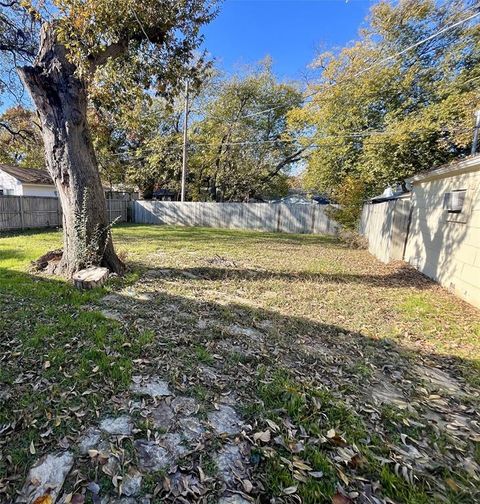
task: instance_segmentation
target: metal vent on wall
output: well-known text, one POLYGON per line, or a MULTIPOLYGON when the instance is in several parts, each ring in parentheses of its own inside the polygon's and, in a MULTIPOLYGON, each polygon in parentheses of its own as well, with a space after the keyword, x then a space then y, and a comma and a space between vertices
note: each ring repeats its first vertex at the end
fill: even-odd
POLYGON ((444 200, 444 209, 449 213, 461 213, 464 203, 465 198, 466 190, 456 190, 449 192, 445 193, 444 200))

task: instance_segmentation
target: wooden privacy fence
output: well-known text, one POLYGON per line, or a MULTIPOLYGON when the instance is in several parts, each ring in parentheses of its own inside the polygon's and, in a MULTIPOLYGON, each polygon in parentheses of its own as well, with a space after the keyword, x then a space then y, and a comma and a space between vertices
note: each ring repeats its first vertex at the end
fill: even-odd
MULTIPOLYGON (((60 202, 59 198, 45 197, 21 196, 0 196, 0 230, 10 230, 30 228, 58 227, 62 225, 62 214, 60 202)), ((110 222, 116 221, 127 222, 127 215, 128 201, 112 199, 107 199, 107 208, 109 215, 110 222)))
POLYGON ((307 204, 232 203, 178 202, 145 201, 138 200, 134 202, 133 220, 137 223, 152 224, 226 228, 247 229, 275 232, 297 233, 336 234, 338 226, 325 212, 327 205, 307 204))
POLYGON ((359 232, 367 238, 369 245, 369 251, 383 262, 388 262, 394 260, 403 260, 404 256, 410 218, 411 204, 410 197, 406 197, 380 203, 364 205, 360 222, 359 232))

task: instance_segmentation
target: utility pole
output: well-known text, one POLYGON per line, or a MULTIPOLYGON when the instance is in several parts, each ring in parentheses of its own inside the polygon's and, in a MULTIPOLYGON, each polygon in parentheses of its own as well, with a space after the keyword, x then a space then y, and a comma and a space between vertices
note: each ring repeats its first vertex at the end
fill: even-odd
POLYGON ((471 155, 475 155, 476 154, 479 137, 480 123, 480 109, 475 112, 476 121, 474 130, 474 134, 472 146, 471 155))
POLYGON ((189 82, 187 77, 185 87, 185 100, 184 119, 183 152, 182 174, 181 187, 181 201, 184 202, 185 201, 186 187, 187 165, 187 158, 188 136, 188 124, 189 102, 189 82))

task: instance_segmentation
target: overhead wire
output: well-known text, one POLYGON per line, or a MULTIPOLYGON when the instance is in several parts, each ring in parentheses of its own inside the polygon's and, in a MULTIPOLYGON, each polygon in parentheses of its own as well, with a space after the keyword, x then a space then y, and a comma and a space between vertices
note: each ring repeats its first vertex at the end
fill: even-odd
MULTIPOLYGON (((466 18, 441 29, 427 37, 394 54, 379 60, 344 80, 331 83, 327 86, 334 86, 339 84, 345 80, 350 80, 360 76, 372 69, 380 65, 388 62, 431 40, 448 31, 458 26, 479 16, 480 16, 480 10, 477 12, 466 18)), ((285 105, 278 105, 264 110, 242 116, 238 119, 245 119, 265 114, 283 107, 285 105)), ((323 89, 318 89, 306 95, 303 99, 304 102, 323 91, 323 89)), ((462 13, 472 9, 480 9, 478 6, 473 6, 463 10, 462 13)))
MULTIPOLYGON (((471 6, 462 10, 460 14, 473 9, 477 9, 478 11, 464 19, 458 21, 452 24, 438 30, 427 37, 393 54, 379 60, 355 73, 353 76, 328 84, 328 87, 334 86, 346 81, 354 79, 362 75, 372 69, 378 66, 393 60, 401 55, 405 54, 411 50, 424 44, 444 33, 473 19, 480 16, 480 6, 471 6)), ((281 108, 285 108, 285 103, 259 111, 240 116, 233 121, 234 122, 266 114, 281 108)), ((150 40, 134 8, 130 8, 139 26, 149 41, 150 40)), ((306 95, 301 102, 305 102, 309 99, 322 92, 324 88, 313 91, 306 95)), ((224 120, 222 116, 213 119, 224 120)))
MULTIPOLYGON (((247 141, 240 141, 224 142, 220 145, 227 146, 250 146, 263 144, 282 143, 296 143, 305 148, 318 148, 330 146, 338 146, 344 144, 332 142, 332 140, 359 139, 369 137, 369 143, 374 144, 380 144, 380 141, 372 141, 373 136, 386 136, 395 134, 395 132, 389 131, 372 130, 370 131, 355 132, 333 135, 326 135, 316 137, 315 141, 307 145, 302 145, 298 139, 278 139, 247 141)), ((472 132, 474 127, 463 128, 441 129, 440 133, 451 133, 472 132)), ((191 141, 189 145, 197 147, 219 147, 219 142, 212 143, 191 141)), ((432 132, 432 128, 420 128, 409 132, 412 134, 419 134, 423 132, 432 132)), ((180 151, 182 143, 178 143, 167 150, 167 152, 171 152, 180 151)), ((132 154, 125 151, 121 153, 112 153, 111 156, 121 156, 128 157, 132 154)), ((156 152, 153 148, 140 150, 143 155, 156 152)))
MULTIPOLYGON (((415 48, 420 46, 430 41, 444 33, 473 19, 480 16, 480 10, 468 17, 438 30, 427 37, 395 53, 379 60, 357 72, 353 75, 344 80, 351 80, 360 76, 378 66, 393 60, 415 48)), ((316 137, 316 141, 321 141, 325 139, 352 138, 376 135, 387 135, 393 133, 383 130, 365 130, 361 131, 346 132, 340 135, 329 135, 322 137, 316 137)), ((298 139, 269 139, 263 140, 224 142, 222 145, 239 146, 243 146, 273 143, 298 143, 298 139)), ((285 103, 259 111, 240 116, 235 121, 246 119, 269 113, 280 108, 285 108, 285 103)), ((322 92, 324 88, 313 91, 303 98, 303 102, 322 92)), ((146 32, 134 9, 132 8, 133 15, 142 30, 148 39, 146 32)), ((191 144, 197 146, 218 146, 218 143, 203 143, 192 141, 191 144)), ((471 6, 460 12, 462 13, 474 9, 479 9, 479 6, 471 6)), ((340 80, 328 84, 328 86, 336 86, 344 81, 340 80)), ((432 131, 428 128, 413 131, 410 133, 418 133, 422 131, 432 131)), ((480 76, 465 81, 463 85, 480 78, 480 76)), ((125 156, 125 153, 116 153, 111 155, 125 156)), ((318 145, 312 144, 305 148, 318 147, 318 145)), ((474 128, 465 128, 464 131, 472 131, 474 128)), ((442 132, 448 133, 448 130, 442 130, 442 132)), ((455 129, 456 133, 461 130, 455 129)), ((321 146, 326 146, 323 142, 321 146)))

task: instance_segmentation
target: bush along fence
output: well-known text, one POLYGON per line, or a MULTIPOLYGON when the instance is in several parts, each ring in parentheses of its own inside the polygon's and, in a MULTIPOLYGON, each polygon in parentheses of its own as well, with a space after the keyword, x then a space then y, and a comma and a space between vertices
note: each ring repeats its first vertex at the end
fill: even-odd
POLYGON ((141 200, 133 202, 133 222, 146 224, 191 226, 254 230, 273 232, 323 234, 335 235, 338 231, 338 225, 328 216, 326 211, 327 205, 310 204, 260 203, 238 203, 172 202, 148 201, 141 200))
MULTIPOLYGON (((19 196, 0 196, 0 231, 33 228, 61 227, 62 223, 62 212, 59 198, 47 197, 19 196)), ((127 222, 128 206, 128 201, 113 199, 107 199, 107 208, 110 222, 127 222)))

